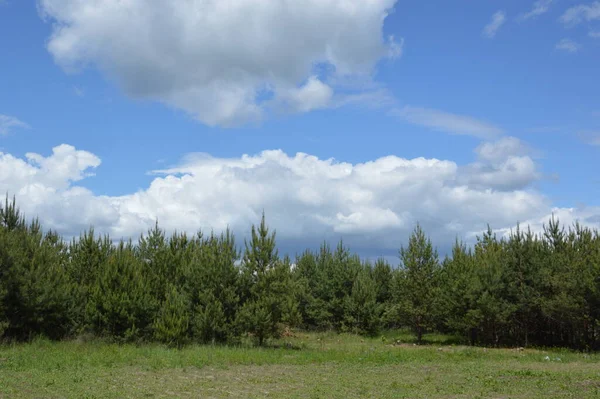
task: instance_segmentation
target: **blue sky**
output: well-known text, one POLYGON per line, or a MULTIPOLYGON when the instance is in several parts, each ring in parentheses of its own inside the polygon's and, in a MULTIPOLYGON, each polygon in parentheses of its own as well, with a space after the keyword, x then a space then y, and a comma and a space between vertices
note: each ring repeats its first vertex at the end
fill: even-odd
POLYGON ((520 221, 538 228, 553 212, 565 219, 600 227, 598 156, 600 149, 600 2, 585 0, 499 1, 462 1, 372 0, 274 1, 242 0, 227 5, 198 0, 179 3, 105 0, 92 4, 75 0, 5 1, 0 4, 0 151, 0 190, 16 195, 24 210, 67 235, 75 235, 91 223, 116 236, 136 236, 157 218, 168 229, 189 230, 231 227, 242 234, 264 208, 283 245, 290 250, 341 237, 366 254, 393 254, 418 220, 445 247, 457 236, 469 240, 488 223, 503 233, 520 221), (296 157, 297 152, 308 154, 308 161, 296 157))

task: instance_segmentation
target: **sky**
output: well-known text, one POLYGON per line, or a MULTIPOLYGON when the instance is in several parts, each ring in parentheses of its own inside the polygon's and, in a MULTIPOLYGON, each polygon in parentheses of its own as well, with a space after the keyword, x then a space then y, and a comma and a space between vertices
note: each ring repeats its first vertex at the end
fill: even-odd
POLYGON ((553 215, 566 225, 576 222, 600 229, 600 178, 597 173, 600 151, 600 1, 580 0, 226 0, 92 0, 0 0, 0 192, 13 196, 28 217, 38 216, 43 225, 70 238, 91 227, 116 239, 137 237, 158 222, 165 230, 217 232, 230 227, 241 241, 264 212, 283 252, 293 253, 342 239, 353 250, 367 257, 394 257, 419 222, 444 254, 457 238, 471 244, 488 225, 503 236, 520 224, 539 232, 553 215))

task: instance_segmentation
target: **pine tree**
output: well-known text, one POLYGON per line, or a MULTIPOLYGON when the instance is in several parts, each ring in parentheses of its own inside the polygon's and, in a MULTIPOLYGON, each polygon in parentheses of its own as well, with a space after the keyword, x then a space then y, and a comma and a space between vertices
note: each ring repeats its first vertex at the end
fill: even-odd
POLYGON ((433 247, 431 240, 427 238, 421 227, 417 225, 410 237, 408 247, 401 247, 400 254, 402 265, 396 276, 396 302, 399 315, 404 323, 412 328, 417 338, 418 344, 422 343, 423 334, 430 328, 435 325, 439 293, 438 282, 439 263, 437 251, 433 247))
POLYGON ((43 234, 41 226, 36 219, 27 225, 14 200, 10 204, 7 199, 4 208, 0 207, 0 325, 1 333, 12 339, 28 340, 38 335, 44 335, 50 338, 58 339, 67 335, 70 327, 69 312, 69 302, 67 294, 67 277, 64 271, 65 247, 54 233, 43 234))
POLYGON ((114 249, 108 236, 100 237, 96 238, 93 228, 90 228, 77 239, 73 239, 69 246, 68 251, 69 256, 66 266, 69 282, 70 282, 69 293, 71 304, 74 334, 78 334, 86 331, 86 309, 92 288, 96 283, 99 273, 114 249))
POLYGON ((235 322, 239 304, 238 286, 239 271, 235 264, 238 258, 238 253, 235 247, 235 239, 229 230, 219 237, 212 235, 201 244, 192 263, 193 269, 190 279, 193 290, 191 296, 196 299, 194 303, 195 309, 193 323, 194 336, 201 342, 225 342, 236 338, 237 334, 235 322))
POLYGON ((251 239, 246 245, 242 266, 242 272, 241 297, 244 302, 238 314, 238 324, 243 331, 251 333, 256 337, 258 344, 262 346, 266 339, 279 336, 282 329, 282 322, 286 320, 297 307, 295 295, 289 262, 282 262, 279 258, 275 243, 275 233, 270 233, 263 214, 259 227, 252 226, 251 233, 251 239))
POLYGON ((479 290, 475 306, 475 310, 471 313, 473 320, 479 322, 479 329, 482 340, 488 344, 499 345, 503 339, 508 336, 510 322, 513 318, 517 308, 515 303, 511 302, 509 298, 509 292, 507 260, 505 254, 505 243, 497 238, 488 226, 488 231, 484 233, 475 246, 475 261, 478 265, 477 273, 479 290))
POLYGON ((171 346, 180 347, 189 341, 190 316, 189 303, 186 296, 179 291, 176 286, 169 283, 166 292, 166 297, 159 310, 153 326, 154 332, 154 337, 159 341, 171 346))
POLYGON ((377 334, 379 330, 381 321, 382 306, 377 303, 377 290, 374 279, 371 275, 370 265, 367 264, 358 275, 354 282, 351 295, 345 298, 345 324, 352 332, 373 336, 377 334))
POLYGON ((111 338, 120 341, 131 341, 149 338, 151 331, 151 324, 156 312, 157 305, 156 300, 152 297, 147 277, 144 273, 144 267, 140 260, 135 257, 131 243, 127 244, 121 241, 105 262, 101 264, 95 282, 90 288, 89 295, 90 297, 86 307, 86 319, 90 330, 97 335, 111 338))
POLYGON ((443 263, 440 280, 441 284, 441 310, 443 315, 445 326, 451 331, 460 333, 468 337, 472 345, 476 344, 477 338, 477 329, 479 325, 479 318, 475 311, 475 303, 479 294, 479 282, 477 278, 476 265, 471 251, 462 243, 457 240, 454 245, 452 251, 452 257, 446 259, 443 263))

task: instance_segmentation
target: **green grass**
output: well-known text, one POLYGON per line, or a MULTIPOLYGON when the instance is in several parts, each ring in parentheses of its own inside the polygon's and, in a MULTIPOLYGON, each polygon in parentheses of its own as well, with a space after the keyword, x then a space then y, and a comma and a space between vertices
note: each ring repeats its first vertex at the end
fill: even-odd
MULTIPOLYGON (((367 339, 351 335, 298 333, 278 343, 280 348, 190 346, 180 350, 151 345, 138 347, 130 345, 120 346, 97 342, 69 342, 53 343, 45 341, 0 347, 0 398, 286 398, 600 398, 600 355, 589 355, 563 350, 542 351, 538 350, 491 349, 446 345, 414 346, 407 334, 389 333, 384 338, 367 339)), ((444 343, 449 340, 442 336, 428 336, 428 342, 444 343)))

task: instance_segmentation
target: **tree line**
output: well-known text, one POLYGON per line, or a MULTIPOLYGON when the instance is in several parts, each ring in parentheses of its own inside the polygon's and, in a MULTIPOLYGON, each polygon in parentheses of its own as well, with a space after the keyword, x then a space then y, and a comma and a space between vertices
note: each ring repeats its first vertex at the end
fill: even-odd
POLYGON ((53 231, 44 232, 38 221, 27 222, 14 201, 7 199, 0 209, 0 339, 25 341, 41 335, 55 340, 87 335, 122 342, 160 342, 177 347, 189 343, 238 343, 243 337, 252 336, 260 346, 290 329, 331 330, 377 336, 383 329, 410 328, 421 343, 426 332, 454 333, 473 345, 561 346, 584 350, 600 350, 600 234, 578 224, 565 229, 553 218, 540 234, 518 228, 507 237, 499 238, 489 229, 470 248, 457 240, 451 255, 442 258, 419 225, 399 252, 401 264, 394 268, 382 258, 373 263, 363 260, 340 243, 332 249, 326 242, 316 251, 307 250, 292 259, 278 254, 274 232, 267 227, 264 216, 259 225, 251 227, 251 236, 239 250, 232 232, 189 235, 182 233, 167 234, 156 225, 136 242, 122 240, 116 244, 107 236, 99 236, 91 229, 68 243, 53 231))

